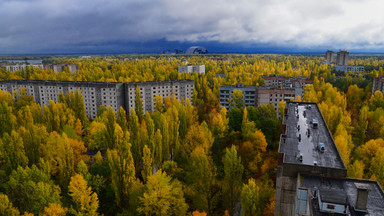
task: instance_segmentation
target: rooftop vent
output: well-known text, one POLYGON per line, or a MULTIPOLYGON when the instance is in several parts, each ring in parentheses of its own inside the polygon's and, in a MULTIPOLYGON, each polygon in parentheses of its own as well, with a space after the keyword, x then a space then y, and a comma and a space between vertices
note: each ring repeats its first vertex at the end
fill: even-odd
POLYGON ((320 152, 324 153, 325 151, 325 147, 324 143, 319 143, 318 148, 320 152))
POLYGON ((298 159, 301 163, 303 160, 303 155, 300 153, 298 156, 298 159))
POLYGON ((318 128, 318 123, 317 119, 314 119, 312 120, 313 128, 318 128))
POLYGON ((366 211, 367 209, 368 197, 369 189, 369 185, 361 183, 355 183, 355 185, 357 189, 357 194, 356 201, 355 210, 366 211))

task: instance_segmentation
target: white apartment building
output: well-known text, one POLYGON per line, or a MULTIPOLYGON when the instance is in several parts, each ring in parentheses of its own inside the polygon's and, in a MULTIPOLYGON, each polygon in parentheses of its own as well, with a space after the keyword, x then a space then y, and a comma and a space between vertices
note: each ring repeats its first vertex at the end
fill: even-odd
POLYGON ((181 65, 183 66, 179 66, 178 69, 179 73, 195 73, 195 72, 199 74, 205 74, 205 65, 181 65))
POLYGON ((75 92, 77 88, 82 94, 87 117, 91 119, 95 119, 100 105, 109 106, 117 113, 121 105, 128 113, 131 108, 135 108, 135 91, 136 87, 139 87, 142 95, 143 103, 143 111, 154 112, 154 104, 153 100, 156 95, 160 95, 164 98, 169 97, 173 94, 179 100, 188 98, 192 102, 193 91, 194 85, 194 81, 190 80, 163 81, 149 82, 123 83, 82 82, 56 81, 16 80, 12 80, 8 81, 0 81, 0 89, 12 93, 18 91, 22 88, 26 89, 27 94, 33 96, 36 102, 40 104, 43 108, 44 105, 48 106, 50 100, 57 102, 60 93, 75 92))

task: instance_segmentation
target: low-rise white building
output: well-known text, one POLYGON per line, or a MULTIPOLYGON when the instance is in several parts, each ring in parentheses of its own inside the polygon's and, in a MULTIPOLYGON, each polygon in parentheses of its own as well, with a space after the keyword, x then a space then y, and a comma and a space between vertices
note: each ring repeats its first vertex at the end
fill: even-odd
POLYGON ((205 65, 181 65, 183 66, 179 66, 178 69, 179 73, 195 73, 195 72, 199 74, 205 74, 205 65))
POLYGON ((364 66, 350 66, 346 65, 348 66, 340 65, 342 66, 338 65, 334 65, 333 69, 337 71, 348 72, 364 72, 364 66))
POLYGON ((4 65, 0 67, 4 68, 7 71, 13 72, 22 70, 26 70, 28 66, 29 67, 34 68, 39 68, 43 69, 43 65, 41 64, 16 64, 14 65, 4 65))

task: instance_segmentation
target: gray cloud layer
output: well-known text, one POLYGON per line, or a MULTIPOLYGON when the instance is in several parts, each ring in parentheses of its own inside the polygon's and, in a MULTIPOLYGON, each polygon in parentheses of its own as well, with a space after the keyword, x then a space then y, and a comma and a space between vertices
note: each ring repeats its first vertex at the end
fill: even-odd
POLYGON ((226 43, 272 44, 276 46, 307 48, 325 46, 330 48, 367 49, 383 50, 384 20, 384 14, 381 10, 384 6, 384 2, 380 0, 361 1, 357 0, 272 0, 268 1, 260 0, 121 0, 0 0, 0 53, 38 52, 43 50, 68 49, 74 49, 80 45, 83 50, 114 41, 143 42, 164 39, 168 41, 191 42, 212 41, 226 43))

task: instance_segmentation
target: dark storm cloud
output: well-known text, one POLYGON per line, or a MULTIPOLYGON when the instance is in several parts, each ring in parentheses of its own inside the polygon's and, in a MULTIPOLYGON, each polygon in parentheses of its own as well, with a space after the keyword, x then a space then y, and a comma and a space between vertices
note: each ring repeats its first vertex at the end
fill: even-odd
POLYGON ((280 1, 242 0, 238 1, 216 0, 196 0, 192 1, 182 0, 23 0, 1 0, 0 5, 0 53, 47 52, 68 52, 116 49, 123 45, 134 48, 138 45, 160 40, 179 43, 208 42, 228 44, 273 44, 277 46, 306 48, 326 46, 330 48, 365 49, 382 49, 383 22, 384 18, 380 10, 384 7, 380 1, 326 1, 292 0, 280 1))

